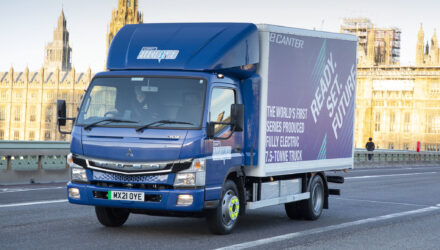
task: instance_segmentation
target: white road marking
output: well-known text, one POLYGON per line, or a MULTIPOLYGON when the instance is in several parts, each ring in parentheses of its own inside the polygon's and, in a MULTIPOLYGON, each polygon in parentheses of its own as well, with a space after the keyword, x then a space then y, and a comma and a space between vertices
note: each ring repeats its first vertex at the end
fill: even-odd
POLYGON ((343 178, 346 180, 353 179, 364 179, 373 178, 386 177, 403 176, 419 175, 426 174, 435 174, 439 172, 420 172, 418 173, 413 173, 397 174, 381 175, 377 175, 361 176, 351 177, 347 177, 343 178))
POLYGON ((360 199, 346 198, 332 197, 329 199, 336 199, 340 200, 355 201, 365 202, 378 203, 385 204, 400 205, 413 206, 426 207, 431 205, 425 205, 408 203, 390 202, 384 201, 366 200, 360 199))
POLYGON ((65 187, 52 187, 48 188, 32 188, 34 189, 28 188, 6 188, 0 189, 0 194, 3 193, 21 192, 30 191, 48 190, 60 189, 67 188, 65 187))
POLYGON ((18 203, 4 204, 0 204, 0 208, 11 207, 27 206, 32 205, 48 204, 57 203, 67 202, 69 200, 65 199, 60 199, 62 200, 54 200, 42 201, 30 202, 18 203))
POLYGON ((228 246, 216 249, 219 250, 242 249, 260 246, 263 245, 282 241, 305 236, 336 230, 359 225, 381 221, 383 221, 395 218, 424 213, 434 211, 440 209, 440 207, 434 206, 403 212, 386 215, 359 220, 340 224, 319 228, 292 233, 271 237, 258 240, 228 246))
POLYGON ((377 167, 365 169, 355 167, 353 170, 349 170, 349 172, 357 172, 374 171, 381 171, 400 170, 431 170, 440 168, 436 166, 432 166, 430 167, 377 167))

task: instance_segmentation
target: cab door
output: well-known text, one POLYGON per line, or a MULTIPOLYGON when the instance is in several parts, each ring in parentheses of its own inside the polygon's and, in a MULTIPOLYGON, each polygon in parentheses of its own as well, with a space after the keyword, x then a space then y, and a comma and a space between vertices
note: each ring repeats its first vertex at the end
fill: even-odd
MULTIPOLYGON (((234 167, 240 167, 243 163, 243 132, 232 132, 230 125, 217 124, 215 127, 215 139, 206 139, 206 149, 208 157, 207 162, 206 189, 206 200, 214 200, 219 198, 221 191, 223 182, 230 169, 234 167)), ((241 103, 239 96, 239 91, 237 88, 225 85, 215 85, 211 88, 210 95, 207 122, 215 122, 230 123, 231 119, 231 105, 234 104, 241 103)))

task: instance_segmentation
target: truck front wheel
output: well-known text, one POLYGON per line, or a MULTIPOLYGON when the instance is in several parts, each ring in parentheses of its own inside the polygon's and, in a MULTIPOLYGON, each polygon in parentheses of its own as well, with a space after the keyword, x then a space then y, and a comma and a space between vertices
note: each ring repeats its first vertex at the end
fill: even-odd
POLYGON ((121 208, 101 207, 97 207, 99 206, 95 207, 95 211, 99 222, 103 225, 109 227, 117 227, 121 226, 125 223, 129 216, 129 211, 126 209, 121 208))
POLYGON ((218 234, 222 235, 231 233, 233 229, 237 223, 240 209, 240 203, 238 189, 235 183, 231 180, 227 180, 224 185, 220 202, 217 208, 213 210, 208 211, 207 218, 208 225, 212 233, 218 234))

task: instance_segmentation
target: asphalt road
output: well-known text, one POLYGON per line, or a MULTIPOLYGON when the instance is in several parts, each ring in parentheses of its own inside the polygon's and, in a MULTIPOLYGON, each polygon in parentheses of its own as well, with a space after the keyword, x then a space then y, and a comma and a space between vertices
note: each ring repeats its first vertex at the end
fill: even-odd
POLYGON ((100 225, 95 216, 93 207, 73 205, 66 202, 65 184, 28 185, 14 186, 0 186, 0 249, 176 249, 208 249, 225 248, 236 249, 240 248, 273 249, 440 249, 440 166, 417 167, 358 169, 343 174, 346 178, 345 184, 331 184, 341 189, 341 196, 330 196, 330 210, 326 210, 318 221, 289 220, 285 214, 283 205, 275 206, 249 211, 231 235, 219 236, 210 234, 203 218, 193 218, 156 217, 143 215, 131 215, 126 224, 120 228, 106 228, 100 225))

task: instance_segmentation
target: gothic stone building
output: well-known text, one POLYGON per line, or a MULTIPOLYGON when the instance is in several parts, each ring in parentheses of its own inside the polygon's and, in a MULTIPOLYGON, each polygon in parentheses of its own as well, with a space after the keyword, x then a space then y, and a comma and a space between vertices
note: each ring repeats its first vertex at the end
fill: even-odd
POLYGON ((77 108, 80 105, 84 92, 93 76, 90 69, 85 73, 77 73, 71 64, 71 56, 72 50, 69 45, 69 34, 67 30, 67 23, 63 11, 62 11, 56 28, 53 34, 53 41, 46 46, 45 53, 44 65, 38 72, 30 72, 27 67, 24 72, 17 72, 11 67, 8 72, 0 72, 0 140, 68 140, 69 138, 57 132, 56 113, 56 103, 57 99, 65 99, 67 104, 67 110, 68 116, 75 116, 77 108))
POLYGON ((375 40, 374 32, 369 32, 367 44, 367 56, 362 60, 358 58, 357 92, 356 103, 355 130, 355 148, 364 148, 367 139, 371 136, 376 144, 376 148, 389 149, 416 150, 417 141, 421 141, 422 150, 440 151, 440 68, 438 43, 435 33, 431 41, 431 46, 424 44, 424 34, 421 26, 419 33, 416 51, 416 66, 401 66, 397 64, 389 63, 378 64, 375 60, 379 52, 373 45, 375 40))
MULTIPOLYGON (((61 99, 66 100, 68 117, 73 117, 77 115, 77 109, 81 102, 86 89, 93 76, 90 68, 85 72, 76 72, 71 62, 72 49, 69 45, 69 34, 64 13, 62 10, 53 34, 53 41, 46 46, 44 57, 44 66, 37 72, 30 72, 27 67, 24 72, 17 72, 11 67, 8 72, 0 72, 0 140, 69 140, 70 136, 63 135, 58 132, 56 120, 56 100, 61 99)), ((137 0, 119 0, 117 10, 113 12, 107 36, 107 47, 122 25, 142 22, 142 14, 137 10, 138 6, 137 0)))

